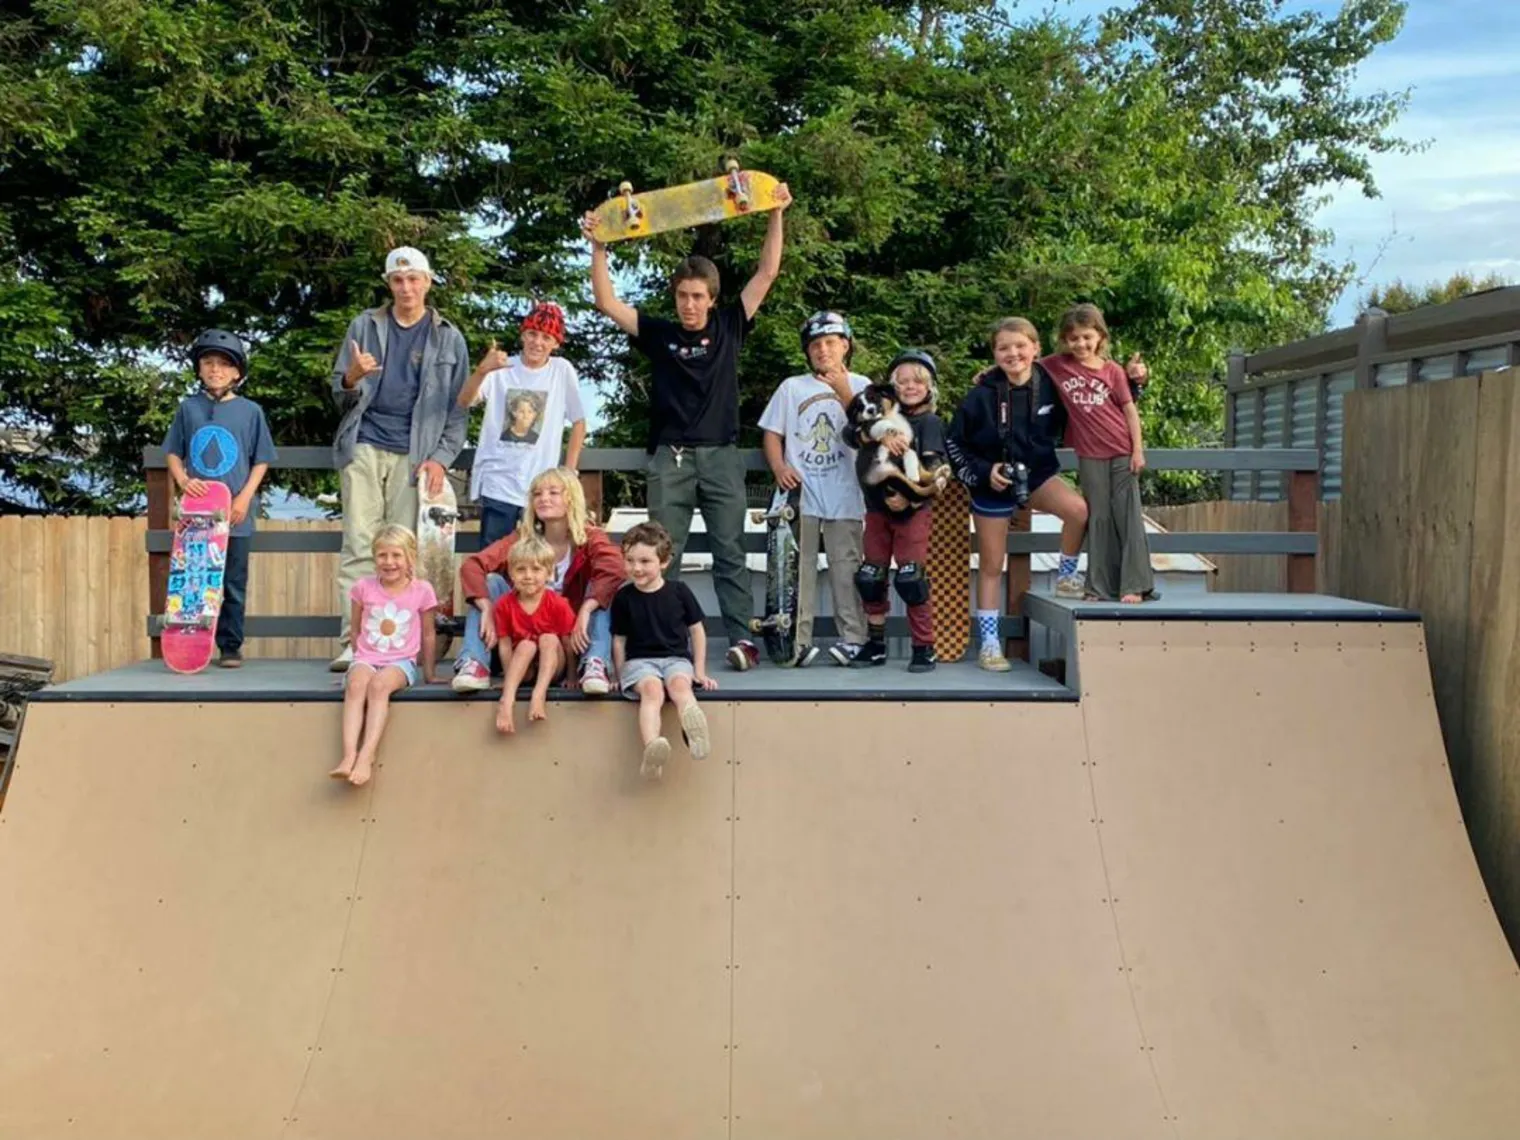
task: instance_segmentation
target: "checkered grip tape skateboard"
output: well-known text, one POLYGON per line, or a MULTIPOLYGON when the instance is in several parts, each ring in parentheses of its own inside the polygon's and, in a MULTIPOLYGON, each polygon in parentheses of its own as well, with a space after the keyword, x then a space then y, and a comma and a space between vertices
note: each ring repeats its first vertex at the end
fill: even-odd
POLYGON ((970 565, 971 547, 969 490, 963 484, 953 478, 941 494, 934 500, 928 563, 934 614, 935 651, 938 660, 948 662, 962 660, 971 642, 972 615, 970 605, 970 565))

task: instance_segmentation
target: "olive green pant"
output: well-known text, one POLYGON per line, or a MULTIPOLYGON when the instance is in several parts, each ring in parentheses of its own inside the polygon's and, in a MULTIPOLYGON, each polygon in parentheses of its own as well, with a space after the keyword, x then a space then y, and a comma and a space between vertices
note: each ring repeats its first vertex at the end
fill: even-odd
POLYGON ((1079 459, 1080 486, 1089 508, 1087 536, 1088 559, 1087 590, 1105 599, 1114 600, 1126 594, 1147 595, 1154 587, 1150 555, 1144 526, 1139 481, 1130 470, 1130 457, 1124 456, 1110 459, 1079 459))
POLYGON ((744 547, 744 520, 747 507, 743 458, 735 446, 674 448, 663 444, 652 454, 647 471, 647 507, 650 519, 661 524, 671 535, 674 553, 666 578, 679 579, 681 557, 686 544, 693 512, 701 509, 713 561, 713 582, 729 643, 751 638, 750 621, 753 615, 753 596, 744 547))

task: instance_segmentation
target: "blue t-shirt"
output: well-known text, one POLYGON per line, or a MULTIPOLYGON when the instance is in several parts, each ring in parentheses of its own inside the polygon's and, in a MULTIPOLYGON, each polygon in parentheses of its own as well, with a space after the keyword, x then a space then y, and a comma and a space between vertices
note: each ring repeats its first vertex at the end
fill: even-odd
MULTIPOLYGON (((180 404, 163 444, 165 451, 179 456, 191 477, 226 484, 234 497, 244 489, 253 466, 275 462, 276 449, 262 410, 256 402, 240 397, 214 402, 203 391, 186 399, 180 404)), ((231 536, 247 536, 254 532, 256 511, 251 507, 244 521, 230 529, 231 536)))
POLYGON ((410 452, 412 419, 420 388, 421 368, 430 319, 425 311, 423 317, 405 329, 397 323, 393 313, 389 314, 386 346, 376 392, 361 418, 357 441, 394 453, 406 455, 410 452))

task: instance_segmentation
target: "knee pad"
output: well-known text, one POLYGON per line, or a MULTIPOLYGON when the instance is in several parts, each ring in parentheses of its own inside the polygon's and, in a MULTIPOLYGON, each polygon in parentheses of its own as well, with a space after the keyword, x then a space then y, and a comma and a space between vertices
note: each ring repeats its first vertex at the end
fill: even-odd
POLYGON ((865 563, 856 571, 854 579, 857 590, 863 602, 872 603, 884 601, 887 596, 887 567, 865 563))
POLYGON ((898 567, 894 579, 894 585, 898 594, 907 606, 921 605, 928 602, 930 597, 930 589, 928 577, 921 563, 907 563, 898 567))

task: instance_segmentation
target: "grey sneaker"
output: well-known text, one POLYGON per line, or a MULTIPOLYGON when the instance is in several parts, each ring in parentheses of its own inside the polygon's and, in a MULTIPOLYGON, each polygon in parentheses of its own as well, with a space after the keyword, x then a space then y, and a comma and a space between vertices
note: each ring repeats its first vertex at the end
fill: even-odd
POLYGON ((795 668, 806 668, 815 662, 821 651, 817 646, 808 645, 798 647, 793 663, 795 668))
POLYGON ((353 661, 353 652, 351 647, 345 646, 337 657, 332 660, 329 665, 329 671, 336 673, 345 673, 353 661))

